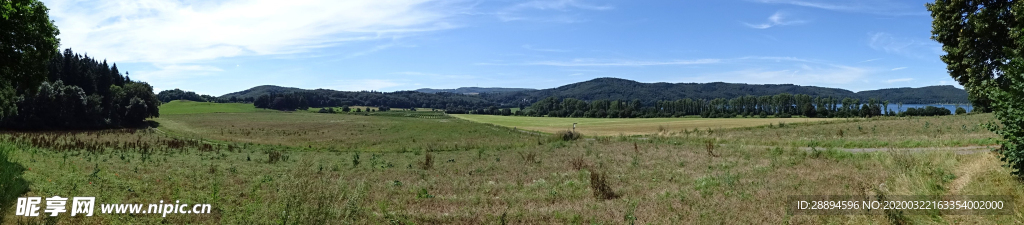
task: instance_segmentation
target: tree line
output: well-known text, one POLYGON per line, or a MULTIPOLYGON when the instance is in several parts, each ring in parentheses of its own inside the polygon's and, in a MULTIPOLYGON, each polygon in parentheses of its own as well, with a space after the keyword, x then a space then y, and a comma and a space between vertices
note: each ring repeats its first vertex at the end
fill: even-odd
POLYGON ((159 116, 159 101, 153 93, 153 88, 148 83, 133 81, 127 76, 121 74, 116 65, 110 65, 105 61, 99 61, 86 55, 75 54, 71 49, 65 49, 62 54, 54 54, 48 62, 45 80, 34 88, 19 92, 15 100, 16 114, 5 117, 0 121, 0 127, 17 129, 95 129, 141 125, 146 118, 159 116))
POLYGON ((765 117, 787 118, 794 116, 829 118, 889 116, 924 116, 951 115, 948 109, 930 106, 922 109, 907 109, 898 113, 888 107, 889 102, 872 99, 863 102, 859 99, 849 98, 815 97, 804 94, 793 95, 786 93, 774 95, 737 97, 732 99, 718 98, 709 100, 684 98, 677 100, 656 101, 652 104, 644 104, 639 98, 631 101, 615 100, 601 100, 587 101, 571 98, 548 97, 514 113, 508 108, 490 107, 465 111, 448 111, 453 114, 468 113, 478 114, 562 117, 602 118, 645 118, 698 116, 706 118, 765 117))
POLYGON ((165 103, 176 100, 185 100, 199 102, 218 102, 218 98, 214 96, 208 95, 201 95, 191 91, 184 91, 176 88, 172 90, 165 90, 158 93, 157 97, 161 102, 165 103))
MULTIPOLYGON (((409 91, 391 92, 364 91, 356 92, 349 92, 326 90, 317 90, 286 92, 276 92, 262 93, 252 101, 256 107, 283 110, 292 110, 313 107, 317 108, 351 106, 363 106, 393 108, 429 108, 442 109, 449 108, 453 109, 461 107, 470 109, 487 107, 493 105, 488 101, 470 96, 451 93, 438 93, 434 94, 409 91)), ((223 96, 215 101, 230 102, 246 102, 247 97, 230 95, 226 98, 223 96)))

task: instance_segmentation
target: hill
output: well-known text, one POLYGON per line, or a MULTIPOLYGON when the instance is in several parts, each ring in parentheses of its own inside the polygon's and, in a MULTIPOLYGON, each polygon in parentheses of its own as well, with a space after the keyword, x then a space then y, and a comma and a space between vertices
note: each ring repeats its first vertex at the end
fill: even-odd
POLYGON ((302 91, 308 91, 307 89, 303 89, 291 87, 283 87, 271 85, 261 85, 245 90, 237 92, 225 94, 219 97, 225 99, 233 97, 236 97, 240 99, 250 98, 254 98, 258 97, 262 95, 274 93, 286 93, 302 91))
POLYGON ((918 88, 897 88, 854 92, 844 89, 786 84, 749 84, 714 82, 710 83, 646 83, 616 78, 599 78, 591 80, 553 88, 536 90, 519 88, 473 88, 443 89, 422 89, 415 91, 383 92, 352 92, 321 89, 312 90, 268 85, 259 86, 246 90, 220 96, 220 100, 234 97, 238 99, 254 99, 262 95, 270 94, 301 93, 312 107, 351 105, 384 106, 399 108, 417 107, 430 108, 448 108, 455 106, 474 108, 493 106, 508 107, 528 106, 537 101, 548 97, 571 98, 589 101, 594 100, 629 100, 638 99, 646 105, 660 100, 733 98, 743 96, 760 96, 784 93, 826 97, 863 99, 876 98, 882 101, 899 102, 907 104, 954 103, 968 103, 966 91, 950 86, 934 86, 918 88), (474 95, 464 93, 480 93, 474 95))
POLYGON ((528 91, 533 91, 537 89, 521 88, 506 88, 492 87, 488 88, 476 87, 461 87, 456 89, 439 89, 423 88, 415 90, 416 92, 429 93, 434 93, 445 92, 461 94, 470 94, 493 93, 513 92, 528 91))
POLYGON ((948 103, 969 103, 968 96, 964 90, 950 85, 943 85, 941 86, 932 86, 917 88, 895 88, 875 90, 856 92, 862 98, 874 98, 887 100, 891 102, 900 102, 910 104, 948 103))
POLYGON ((593 80, 561 86, 556 88, 512 93, 504 93, 482 94, 484 98, 495 102, 510 103, 523 100, 534 101, 548 97, 571 98, 586 100, 616 99, 627 100, 638 99, 647 104, 660 100, 673 100, 685 98, 697 99, 732 98, 749 95, 759 96, 766 95, 773 95, 781 93, 804 94, 815 96, 848 98, 860 98, 856 93, 843 89, 793 85, 789 84, 746 84, 715 82, 711 83, 643 83, 630 80, 615 78, 598 78, 593 80))

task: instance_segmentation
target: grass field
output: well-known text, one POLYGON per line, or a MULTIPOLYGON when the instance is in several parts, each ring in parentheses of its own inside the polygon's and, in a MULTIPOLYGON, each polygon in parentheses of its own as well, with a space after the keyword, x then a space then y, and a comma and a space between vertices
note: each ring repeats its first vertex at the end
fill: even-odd
POLYGON ((432 150, 439 151, 461 150, 477 148, 490 148, 507 149, 531 144, 536 145, 538 137, 527 133, 517 132, 505 127, 492 126, 446 117, 427 119, 401 116, 405 112, 382 112, 393 116, 367 116, 358 114, 282 113, 239 113, 170 115, 155 119, 161 124, 159 130, 183 137, 205 139, 228 142, 287 146, 312 150, 339 151, 396 152, 432 150))
POLYGON ((74 132, 0 133, 0 223, 111 224, 189 223, 194 224, 552 224, 883 224, 899 222, 914 224, 1007 224, 1020 222, 1024 201, 1016 201, 1014 215, 980 215, 900 214, 823 216, 786 214, 785 203, 790 195, 850 195, 874 197, 898 195, 1009 195, 1022 200, 1024 185, 1001 166, 997 154, 988 152, 967 154, 940 150, 911 152, 895 147, 892 151, 849 153, 837 148, 847 146, 873 146, 882 143, 917 143, 921 146, 962 146, 973 140, 987 140, 996 136, 975 125, 991 120, 991 115, 841 120, 765 126, 685 130, 680 126, 645 136, 599 136, 577 141, 557 141, 531 133, 450 118, 439 118, 436 114, 400 112, 365 115, 272 112, 264 113, 208 113, 161 116, 157 129, 74 132), (17 196, 97 196, 99 203, 156 203, 163 200, 213 204, 213 213, 204 215, 98 214, 93 217, 13 217, 12 203, 17 196), (817 151, 801 150, 806 145, 817 145, 817 151))
POLYGON ((661 132, 711 128, 716 129, 759 126, 771 124, 812 122, 832 120, 838 119, 818 118, 620 118, 574 118, 506 116, 459 114, 452 114, 451 116, 471 121, 545 132, 550 133, 567 130, 572 128, 573 123, 577 123, 576 131, 589 135, 607 136, 612 135, 634 135, 660 133, 661 132))
POLYGON ((232 113, 255 112, 269 112, 269 110, 263 109, 258 109, 253 106, 253 104, 245 103, 222 103, 200 102, 196 102, 184 100, 176 100, 167 103, 163 103, 160 107, 160 112, 161 116, 168 115, 193 114, 214 113, 232 113))

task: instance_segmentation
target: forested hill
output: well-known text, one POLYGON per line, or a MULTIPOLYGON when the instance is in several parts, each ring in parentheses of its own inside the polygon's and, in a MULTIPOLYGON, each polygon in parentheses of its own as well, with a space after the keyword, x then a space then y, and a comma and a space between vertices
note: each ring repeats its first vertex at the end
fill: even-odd
POLYGON ((874 98, 887 100, 891 102, 900 102, 910 104, 946 103, 965 103, 969 102, 966 91, 950 85, 944 85, 940 86, 932 86, 917 88, 893 88, 867 91, 863 91, 856 93, 862 98, 874 98))
POLYGON ((226 94, 219 97, 225 99, 229 98, 234 97, 241 99, 250 98, 254 98, 258 97, 262 95, 278 93, 286 93, 302 91, 309 91, 304 89, 289 87, 283 87, 271 85, 261 85, 245 90, 237 92, 226 94))
POLYGON ((447 108, 453 106, 462 106, 468 108, 493 106, 504 107, 528 106, 546 97, 571 98, 588 101, 597 100, 639 100, 645 105, 650 105, 660 100, 699 99, 714 99, 719 98, 730 99, 743 96, 764 96, 785 93, 796 95, 803 94, 819 97, 829 97, 838 99, 847 98, 867 100, 874 97, 880 101, 899 102, 907 104, 952 103, 967 103, 967 95, 965 91, 951 86, 934 86, 918 88, 899 88, 854 92, 842 89, 786 84, 744 84, 716 82, 712 83, 643 83, 630 80, 614 78, 599 78, 554 88, 537 90, 528 89, 517 91, 511 88, 504 89, 488 88, 484 91, 467 88, 459 88, 467 93, 480 93, 475 95, 468 95, 447 91, 432 93, 426 93, 421 89, 417 91, 383 92, 350 92, 321 89, 313 90, 267 85, 259 86, 246 90, 220 96, 218 101, 244 101, 251 102, 262 95, 278 95, 292 93, 300 93, 308 100, 311 107, 336 104, 399 107, 418 107, 447 108))
POLYGON ((494 87, 490 88, 474 87, 461 87, 456 89, 439 89, 423 88, 415 90, 416 92, 429 93, 434 93, 445 92, 463 94, 469 94, 492 93, 514 92, 527 91, 533 91, 537 89, 521 88, 498 88, 494 87))
POLYGON ((781 93, 798 94, 805 94, 813 96, 845 98, 859 98, 856 93, 843 89, 793 85, 789 84, 744 84, 716 82, 712 83, 643 83, 630 80, 614 78, 598 78, 593 80, 561 86, 556 88, 533 91, 509 93, 495 93, 483 95, 488 100, 505 103, 524 100, 533 101, 548 97, 567 98, 573 98, 583 100, 629 100, 638 99, 647 104, 660 100, 674 100, 686 98, 698 99, 732 98, 750 95, 756 96, 773 95, 781 93))

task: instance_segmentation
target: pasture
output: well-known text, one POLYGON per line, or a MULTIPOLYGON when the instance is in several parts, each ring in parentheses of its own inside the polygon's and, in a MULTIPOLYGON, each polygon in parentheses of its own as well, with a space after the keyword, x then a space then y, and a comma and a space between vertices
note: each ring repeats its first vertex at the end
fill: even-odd
POLYGON ((240 103, 222 103, 198 102, 183 100, 177 100, 166 103, 163 103, 160 107, 160 112, 161 116, 168 115, 194 114, 217 113, 233 113, 256 112, 270 112, 270 110, 255 108, 252 104, 240 103))
POLYGON ((572 118, 504 116, 461 114, 451 114, 451 116, 475 122, 493 124, 501 126, 540 131, 550 133, 571 129, 573 123, 577 123, 576 131, 589 135, 609 136, 614 135, 638 135, 659 133, 667 131, 674 131, 698 129, 717 129, 759 126, 782 123, 800 123, 836 120, 841 119, 817 118, 572 118))
POLYGON ((555 140, 549 135, 439 116, 435 113, 326 114, 270 111, 263 113, 226 113, 174 114, 158 118, 159 127, 150 129, 72 132, 12 132, 0 134, 0 185, 0 223, 151 224, 155 223, 296 224, 526 224, 706 224, 710 223, 761 224, 882 224, 894 222, 948 224, 1003 224, 1017 222, 1024 202, 1016 201, 1016 215, 908 215, 901 214, 828 216, 786 215, 784 204, 789 195, 847 195, 870 196, 907 195, 1010 195, 1020 200, 1024 195, 1021 182, 1000 165, 997 154, 985 151, 966 154, 948 150, 906 151, 901 146, 965 146, 996 137, 973 125, 991 120, 991 115, 838 120, 722 128, 673 128, 643 136, 594 136, 574 141, 555 140), (151 215, 103 214, 71 220, 68 216, 31 218, 15 217, 10 203, 18 196, 97 196, 99 203, 154 203, 164 200, 213 204, 213 215, 151 215), (842 147, 891 146, 889 151, 849 153, 842 147), (816 150, 802 149, 812 144, 816 150))
POLYGON ((537 145, 538 137, 529 133, 517 132, 509 128, 475 123, 448 117, 434 116, 440 114, 426 113, 416 113, 415 115, 427 114, 431 119, 404 116, 407 112, 382 112, 380 116, 369 116, 362 114, 330 114, 295 112, 279 112, 275 113, 233 113, 170 115, 154 119, 161 124, 158 130, 177 136, 215 141, 227 143, 232 142, 280 146, 309 150, 383 152, 398 152, 431 150, 436 151, 450 151, 483 148, 509 149, 532 144, 537 145))

